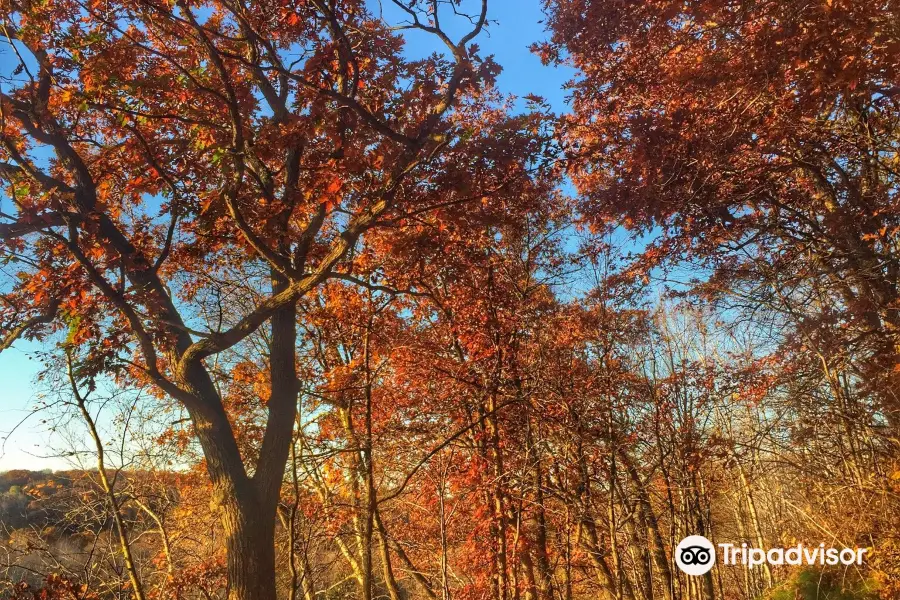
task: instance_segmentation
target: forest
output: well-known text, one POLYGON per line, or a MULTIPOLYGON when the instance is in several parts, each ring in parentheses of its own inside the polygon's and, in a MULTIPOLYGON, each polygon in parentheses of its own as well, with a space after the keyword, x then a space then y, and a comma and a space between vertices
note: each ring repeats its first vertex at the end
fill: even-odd
POLYGON ((900 590, 900 0, 520 0, 542 9, 541 39, 521 42, 546 66, 571 71, 564 111, 545 99, 551 90, 535 75, 531 95, 510 95, 492 47, 499 0, 0 0, 0 361, 27 346, 42 365, 29 401, 0 388, 0 411, 24 402, 71 469, 0 472, 0 599, 35 600, 894 600, 900 590), (721 555, 699 575, 683 567, 687 537, 761 551, 799 546, 866 551, 854 564, 727 564, 721 555), (412 42, 431 48, 423 58, 408 52, 412 42))

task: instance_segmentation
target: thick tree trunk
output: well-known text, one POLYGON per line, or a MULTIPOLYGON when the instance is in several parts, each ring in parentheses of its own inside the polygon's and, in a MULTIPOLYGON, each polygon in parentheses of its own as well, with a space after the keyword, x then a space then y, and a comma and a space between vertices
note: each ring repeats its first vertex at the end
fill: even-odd
MULTIPOLYGON (((296 308, 292 304, 277 310, 272 319, 269 357, 271 376, 271 392, 267 405, 269 413, 255 472, 251 479, 247 474, 226 413, 209 375, 201 364, 195 364, 183 375, 194 397, 201 400, 188 406, 204 454, 213 487, 212 508, 220 511, 226 537, 228 600, 276 600, 274 536, 279 498, 291 444, 299 386, 296 374, 295 354, 296 332, 296 308)), ((288 285, 280 276, 273 275, 273 295, 282 290, 288 285)))
MULTIPOLYGON (((258 504, 252 501, 246 502, 228 502, 223 508, 223 522, 226 534, 227 572, 229 587, 228 600, 276 600, 274 546, 274 521, 263 520, 258 504)), ((251 495, 253 490, 247 490, 251 495)))

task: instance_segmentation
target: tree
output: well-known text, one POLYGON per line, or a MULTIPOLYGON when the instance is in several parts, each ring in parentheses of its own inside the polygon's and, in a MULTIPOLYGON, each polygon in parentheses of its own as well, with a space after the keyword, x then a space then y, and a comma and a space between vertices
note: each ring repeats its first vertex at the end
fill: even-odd
POLYGON ((83 4, 77 1, 3 2, 3 31, 19 63, 9 89, 2 94, 2 173, 11 205, 0 224, 3 257, 20 268, 3 293, 1 349, 21 337, 41 337, 65 327, 82 379, 103 374, 154 386, 163 402, 174 401, 188 411, 213 487, 212 509, 219 514, 227 537, 229 598, 275 598, 274 528, 280 491, 291 444, 299 385, 295 358, 297 302, 328 279, 352 276, 358 246, 369 232, 385 225, 402 231, 436 207, 490 200, 503 187, 527 177, 543 149, 528 120, 508 121, 491 83, 499 68, 479 55, 473 42, 487 24, 487 1, 475 3, 468 31, 452 40, 439 21, 444 3, 395 3, 409 19, 404 26, 429 33, 444 50, 418 62, 402 58, 402 39, 360 1, 276 3, 149 1, 83 4), (268 414, 252 462, 241 450, 210 361, 263 335, 268 395, 263 401, 268 414), (216 276, 228 272, 248 282, 239 298, 216 276))
POLYGON ((1 475, 0 580, 15 597, 346 600, 699 600, 827 594, 866 599, 897 596, 900 477, 894 419, 896 206, 895 4, 553 1, 546 4, 554 38, 539 50, 578 67, 572 114, 559 119, 534 95, 521 113, 493 84, 499 68, 472 44, 489 24, 479 0, 398 0, 384 4, 391 23, 364 0, 205 1, 1 1, 10 66, 0 99, 0 173, 5 184, 0 229, 0 350, 25 337, 41 341, 41 417, 81 470, 1 475), (688 534, 761 548, 792 543, 870 548, 872 561, 851 569, 814 565, 725 566, 692 578, 675 567, 673 549, 688 534), (403 32, 411 28, 439 50, 423 61, 406 58, 403 32), (655 276, 686 273, 692 279, 658 299, 655 276))
POLYGON ((896 27, 900 6, 892 1, 767 2, 663 1, 642 3, 547 2, 553 39, 540 48, 545 60, 566 60, 582 74, 574 84, 574 110, 566 129, 572 153, 574 177, 584 199, 584 212, 596 228, 619 223, 637 234, 654 236, 635 268, 640 275, 659 265, 693 261, 695 290, 713 298, 730 297, 734 306, 773 311, 797 331, 800 342, 822 354, 829 368, 848 368, 880 394, 882 417, 890 421, 895 436, 900 406, 894 393, 898 363, 898 184, 900 32, 896 27))

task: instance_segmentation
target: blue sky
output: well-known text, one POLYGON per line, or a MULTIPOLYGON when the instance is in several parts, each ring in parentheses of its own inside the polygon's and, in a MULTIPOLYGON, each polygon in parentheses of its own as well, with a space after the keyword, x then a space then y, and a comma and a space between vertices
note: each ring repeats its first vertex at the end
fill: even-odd
MULTIPOLYGON (((539 0, 490 0, 488 16, 491 22, 487 30, 477 40, 483 56, 494 55, 496 62, 504 68, 497 84, 502 92, 521 96, 532 93, 545 97, 556 111, 565 111, 565 98, 564 83, 573 76, 571 71, 543 66, 538 58, 529 51, 529 45, 545 38, 542 22, 543 17, 539 0)), ((36 344, 20 341, 12 348, 0 354, 0 439, 8 437, 0 454, 0 471, 18 468, 38 469, 49 468, 67 468, 69 464, 60 459, 46 458, 51 453, 52 442, 40 425, 40 416, 33 417, 20 426, 12 435, 7 435, 28 413, 30 407, 34 405, 40 389, 35 380, 40 366, 35 354, 40 348, 36 344)), ((429 35, 411 31, 407 36, 407 53, 413 58, 424 56, 437 49, 429 35)), ((14 67, 12 55, 5 48, 0 50, 0 73, 7 73, 14 67)), ((382 0, 386 18, 393 23, 398 22, 399 9, 391 8, 391 0, 382 0)), ((372 0, 371 5, 378 10, 378 0, 372 0)), ((446 28, 451 29, 453 25, 445 21, 446 28)), ((469 0, 463 5, 473 3, 469 0)))
MULTIPOLYGON (((528 50, 532 43, 546 39, 543 23, 544 18, 540 0, 488 0, 488 28, 476 40, 482 56, 494 55, 496 62, 504 68, 498 80, 498 87, 503 92, 523 96, 530 93, 544 97, 557 112, 565 110, 565 91, 562 86, 573 76, 573 71, 563 68, 545 67, 537 57, 528 50)), ((435 45, 433 36, 424 32, 406 31, 407 53, 412 57, 422 57, 440 47, 435 45)), ((391 23, 398 23, 403 19, 402 12, 391 4, 391 0, 380 0, 386 20, 391 23)), ((454 41, 466 33, 468 23, 460 19, 453 21, 443 19, 441 23, 447 30, 461 35, 454 36, 454 41)), ((463 0, 463 8, 473 9, 478 2, 463 0)), ((370 4, 378 11, 379 0, 369 0, 370 4)))

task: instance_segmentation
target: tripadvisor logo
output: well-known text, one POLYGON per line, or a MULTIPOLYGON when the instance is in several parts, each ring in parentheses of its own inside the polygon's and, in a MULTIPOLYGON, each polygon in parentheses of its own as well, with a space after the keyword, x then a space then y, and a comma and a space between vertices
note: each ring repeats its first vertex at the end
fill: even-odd
POLYGON ((697 576, 702 575, 711 570, 715 562, 716 556, 715 548, 709 540, 702 536, 696 535, 685 537, 676 547, 675 556, 675 560, 678 567, 687 574, 697 576))
MULTIPOLYGON (((848 565, 861 565, 868 548, 826 548, 824 543, 814 546, 806 546, 802 544, 789 548, 772 548, 767 551, 760 548, 749 547, 746 543, 739 546, 729 543, 721 543, 717 546, 722 550, 722 565, 746 565, 752 567, 766 563, 774 565, 848 565)), ((716 550, 712 543, 703 536, 694 535, 684 538, 675 549, 675 561, 680 570, 687 574, 697 576, 705 574, 711 570, 716 561, 716 550)))

